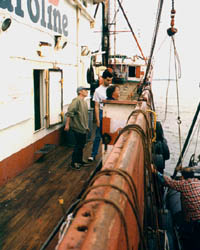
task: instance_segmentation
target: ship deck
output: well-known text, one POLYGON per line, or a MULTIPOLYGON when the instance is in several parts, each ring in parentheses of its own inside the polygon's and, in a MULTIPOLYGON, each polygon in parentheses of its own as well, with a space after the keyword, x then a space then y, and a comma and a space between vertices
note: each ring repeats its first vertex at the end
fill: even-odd
MULTIPOLYGON (((101 151, 97 157, 96 161, 87 167, 83 167, 79 172, 70 168, 72 149, 71 147, 64 145, 66 146, 58 146, 51 152, 46 155, 39 161, 35 163, 24 172, 8 182, 7 184, 0 188, 0 249, 5 250, 16 249, 14 250, 31 249, 41 249, 44 243, 57 225, 59 221, 63 218, 64 214, 69 208, 79 197, 82 192, 86 187, 91 177, 95 172, 100 161, 101 151), (60 206, 59 199, 64 199, 64 205, 60 206)), ((91 152, 93 138, 95 134, 93 134, 91 139, 84 148, 84 158, 87 159, 91 152)), ((54 242, 44 249, 55 249, 55 246, 57 239, 53 239, 54 242)))

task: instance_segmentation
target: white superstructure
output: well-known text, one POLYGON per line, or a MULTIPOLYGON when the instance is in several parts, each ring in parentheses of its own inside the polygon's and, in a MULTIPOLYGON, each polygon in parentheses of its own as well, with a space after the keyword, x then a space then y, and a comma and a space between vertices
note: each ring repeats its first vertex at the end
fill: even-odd
MULTIPOLYGON (((31 154, 29 157, 34 158, 34 151, 40 148, 46 143, 57 143, 53 139, 49 142, 47 136, 62 127, 64 115, 70 102, 76 95, 76 87, 82 85, 89 87, 86 76, 87 69, 89 68, 92 51, 98 50, 101 43, 101 33, 98 41, 96 33, 94 38, 95 19, 93 18, 96 6, 92 0, 44 0, 24 1, 4 0, 0 2, 0 63, 1 67, 0 74, 0 171, 3 179, 0 183, 1 184, 11 177, 6 174, 10 171, 13 154, 18 154, 18 160, 25 155, 19 153, 32 145, 31 154), (9 27, 6 27, 7 21, 11 22, 9 27), (44 142, 36 143, 45 138, 44 142)), ((14 162, 12 168, 14 169, 16 164, 24 166, 16 166, 17 169, 25 168, 25 163, 19 162, 14 162)), ((27 164, 32 163, 29 160, 27 164)))

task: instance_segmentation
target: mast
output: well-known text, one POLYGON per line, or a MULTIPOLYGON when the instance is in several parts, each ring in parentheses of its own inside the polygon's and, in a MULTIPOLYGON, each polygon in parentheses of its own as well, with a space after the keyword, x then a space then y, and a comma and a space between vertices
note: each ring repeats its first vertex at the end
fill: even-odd
POLYGON ((109 21, 109 0, 104 0, 106 1, 102 2, 102 51, 106 53, 102 54, 102 61, 103 65, 108 66, 109 49, 110 45, 109 32, 109 25, 108 27, 109 21))

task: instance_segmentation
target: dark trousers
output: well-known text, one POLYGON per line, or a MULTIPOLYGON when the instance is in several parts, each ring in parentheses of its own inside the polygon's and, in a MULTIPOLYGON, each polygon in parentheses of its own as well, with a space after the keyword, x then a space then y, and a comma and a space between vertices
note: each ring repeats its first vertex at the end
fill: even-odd
POLYGON ((83 159, 82 160, 83 156, 83 150, 86 143, 86 134, 84 134, 77 132, 73 130, 72 129, 75 139, 75 143, 74 150, 72 156, 72 163, 81 163, 83 159))
POLYGON ((183 226, 183 231, 184 229, 183 236, 183 250, 200 250, 200 220, 189 223, 185 223, 183 226))
POLYGON ((93 144, 92 152, 91 155, 92 157, 96 157, 96 156, 98 153, 100 143, 102 136, 102 127, 103 111, 101 110, 99 110, 99 117, 100 123, 100 127, 97 127, 96 129, 95 138, 93 144))

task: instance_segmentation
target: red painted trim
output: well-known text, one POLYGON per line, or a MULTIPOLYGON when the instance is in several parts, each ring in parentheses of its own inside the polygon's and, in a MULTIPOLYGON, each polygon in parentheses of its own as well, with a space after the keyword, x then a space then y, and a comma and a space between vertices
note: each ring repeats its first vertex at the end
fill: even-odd
POLYGON ((58 6, 59 2, 59 0, 49 0, 49 3, 54 4, 52 5, 58 6))
POLYGON ((46 144, 52 144, 59 145, 61 142, 61 134, 63 130, 62 128, 60 129, 55 131, 34 143, 14 154, 0 162, 0 186, 2 186, 8 182, 8 181, 16 176, 25 170, 33 164, 42 155, 38 154, 35 154, 36 151, 40 149, 46 144))
POLYGON ((141 73, 140 70, 140 66, 137 66, 136 69, 136 78, 140 78, 141 73))
POLYGON ((103 117, 102 124, 102 134, 106 133, 110 133, 110 125, 111 119, 108 117, 103 117))

